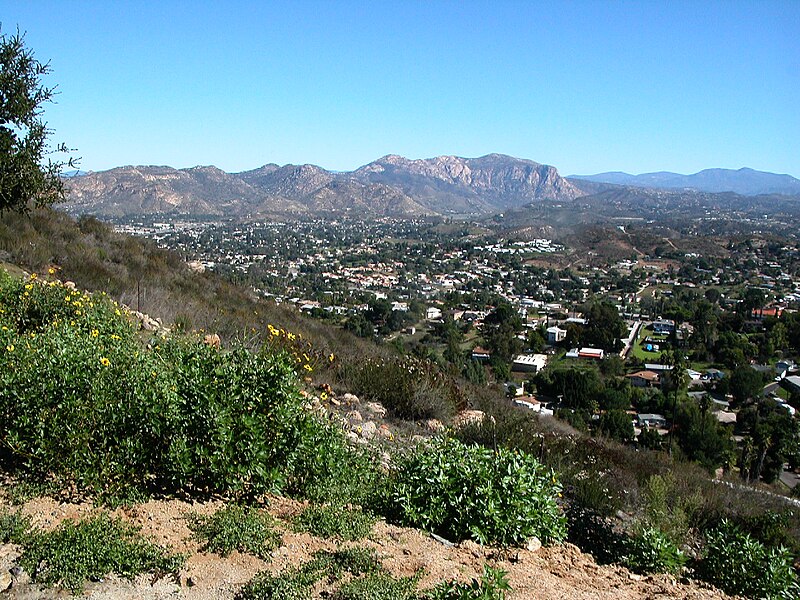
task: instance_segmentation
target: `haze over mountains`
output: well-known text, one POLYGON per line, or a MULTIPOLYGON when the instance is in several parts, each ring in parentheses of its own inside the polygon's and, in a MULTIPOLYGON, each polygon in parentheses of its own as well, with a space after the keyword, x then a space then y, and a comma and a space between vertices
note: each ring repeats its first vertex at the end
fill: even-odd
POLYGON ((612 193, 617 202, 623 201, 634 205, 647 195, 640 187, 680 190, 663 193, 679 202, 682 196, 698 190, 707 192, 726 191, 735 185, 738 194, 783 193, 800 193, 800 181, 790 177, 744 169, 738 171, 710 170, 691 176, 662 173, 633 176, 622 173, 610 173, 585 177, 563 178, 554 167, 499 154, 491 154, 478 158, 443 156, 428 159, 412 160, 396 155, 388 155, 350 172, 333 172, 314 165, 286 165, 268 164, 256 169, 239 173, 227 173, 213 166, 178 169, 162 166, 128 166, 95 173, 77 174, 67 179, 69 194, 65 207, 69 212, 107 217, 125 217, 141 215, 234 216, 255 218, 276 215, 290 216, 338 215, 367 216, 488 215, 547 201, 569 202, 579 198, 612 193))
POLYGON ((568 178, 574 180, 584 180, 596 182, 647 188, 674 189, 683 189, 714 193, 731 192, 747 196, 763 194, 785 194, 789 195, 800 194, 800 180, 785 174, 777 174, 746 168, 736 170, 726 169, 707 169, 691 175, 685 175, 669 172, 657 172, 634 175, 622 172, 609 172, 585 176, 573 175, 568 178))

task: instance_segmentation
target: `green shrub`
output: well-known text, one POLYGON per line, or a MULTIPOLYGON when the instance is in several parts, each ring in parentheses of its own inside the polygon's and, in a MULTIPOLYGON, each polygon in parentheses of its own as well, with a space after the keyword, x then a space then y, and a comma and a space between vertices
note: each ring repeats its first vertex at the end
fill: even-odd
POLYGON ((4 510, 0 513, 0 543, 4 544, 8 543, 21 544, 25 543, 30 537, 31 521, 29 517, 22 516, 17 512, 8 512, 4 510))
POLYGON ((326 578, 332 581, 340 579, 345 573, 353 577, 368 576, 380 573, 383 569, 373 549, 353 547, 331 551, 318 551, 310 561, 298 567, 288 569, 278 574, 260 573, 251 579, 236 595, 236 600, 310 600, 312 587, 319 581, 326 578))
POLYGON ((507 577, 507 573, 500 569, 494 569, 485 564, 483 576, 479 579, 474 579, 469 583, 445 582, 435 587, 423 597, 427 600, 504 600, 506 596, 506 591, 511 590, 507 577))
POLYGON ((19 562, 30 574, 34 581, 48 585, 60 585, 76 593, 82 590, 86 580, 102 578, 111 573, 130 579, 143 572, 153 572, 160 575, 176 572, 183 564, 185 558, 170 553, 162 548, 143 539, 136 528, 103 513, 77 523, 68 521, 52 532, 33 534, 27 542, 19 562))
POLYGON ((43 479, 53 476, 62 488, 73 486, 112 499, 151 490, 227 493, 245 497, 284 490, 319 498, 335 494, 357 496, 358 481, 367 480, 369 461, 350 452, 341 431, 316 419, 305 408, 297 389, 294 357, 278 349, 253 352, 239 346, 223 352, 191 337, 155 339, 145 346, 136 335, 125 311, 103 296, 77 292, 55 282, 45 282, 35 277, 23 282, 3 274, 0 280, 0 436, 5 441, 0 456, 9 468, 43 479))
POLYGON ((451 439, 439 439, 430 446, 408 454, 399 460, 391 497, 396 517, 403 523, 431 531, 453 540, 473 539, 481 543, 508 545, 521 544, 536 535, 545 543, 561 542, 566 535, 566 522, 557 501, 560 487, 553 472, 526 453, 499 448, 496 452, 479 446, 468 446, 451 439))
POLYGON ((678 573, 686 563, 687 557, 667 536, 659 530, 651 527, 644 527, 628 542, 628 550, 624 562, 631 570, 642 573, 678 573))
POLYGON ((345 572, 355 576, 380 572, 382 567, 374 549, 359 547, 339 548, 334 551, 318 551, 312 560, 303 567, 305 572, 323 574, 336 578, 341 577, 345 572))
POLYGON ((275 522, 269 515, 255 508, 232 505, 221 509, 209 516, 194 514, 188 516, 190 529, 194 532, 194 537, 204 543, 203 550, 214 552, 224 557, 236 550, 254 555, 265 560, 269 560, 271 551, 281 544, 281 536, 275 529, 275 522))
POLYGON ((414 600, 418 599, 417 588, 418 577, 396 577, 384 572, 376 572, 359 579, 353 579, 344 583, 332 594, 332 600, 414 600))
POLYGON ((323 506, 308 506, 295 520, 295 525, 298 530, 305 531, 324 538, 333 538, 345 541, 354 541, 366 537, 370 532, 376 518, 360 509, 328 504, 323 506))
POLYGON ((793 567, 791 556, 784 548, 768 548, 738 527, 724 520, 720 526, 708 532, 702 559, 697 563, 696 572, 699 577, 717 586, 727 593, 744 595, 751 598, 762 598, 788 600, 800 597, 800 581, 793 567))
POLYGON ((389 358, 368 358, 364 360, 343 362, 338 365, 338 377, 347 384, 352 392, 361 396, 381 403, 397 417, 410 420, 434 418, 444 420, 452 416, 463 401, 460 392, 450 379, 444 376, 440 369, 432 362, 407 356, 389 358))

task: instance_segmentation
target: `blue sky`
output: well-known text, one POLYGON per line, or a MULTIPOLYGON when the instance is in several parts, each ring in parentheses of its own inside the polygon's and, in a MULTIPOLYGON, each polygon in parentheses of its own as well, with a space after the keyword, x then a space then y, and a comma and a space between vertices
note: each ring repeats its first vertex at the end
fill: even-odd
POLYGON ((268 163, 314 163, 329 169, 350 170, 390 152, 417 159, 446 153, 469 157, 498 152, 555 165, 563 175, 619 170, 635 173, 662 170, 690 173, 709 167, 754 168, 800 176, 800 1, 585 2, 437 1, 290 2, 201 1, 71 2, 0 0, 0 21, 6 34, 20 27, 39 60, 50 60, 53 72, 46 81, 61 92, 44 114, 57 140, 76 148, 84 169, 100 170, 126 164, 163 164, 180 167, 211 163, 228 171, 246 170, 268 163))

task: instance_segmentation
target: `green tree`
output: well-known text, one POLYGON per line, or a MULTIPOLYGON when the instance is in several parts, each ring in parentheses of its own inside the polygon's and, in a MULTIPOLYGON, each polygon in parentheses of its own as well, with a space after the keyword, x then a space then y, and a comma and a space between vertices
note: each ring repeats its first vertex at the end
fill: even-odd
POLYGON ((729 388, 736 402, 740 404, 748 400, 755 399, 762 395, 764 383, 762 375, 747 365, 744 365, 732 371, 730 384, 729 388))
POLYGON ((599 432, 603 435, 615 440, 622 442, 629 442, 633 440, 635 434, 632 422, 631 417, 622 410, 618 409, 612 409, 602 415, 599 422, 599 432))
POLYGON ((512 305, 504 302, 500 304, 485 318, 483 326, 483 336, 487 347, 492 353, 493 363, 505 362, 510 363, 514 355, 521 351, 523 344, 516 336, 517 332, 522 328, 522 323, 519 315, 512 305))
MULTIPOLYGON (((25 47, 24 36, 18 32, 10 37, 0 33, 0 213, 7 210, 24 212, 35 206, 44 206, 63 199, 65 190, 59 175, 65 163, 48 159, 45 164, 45 157, 52 152, 47 138, 51 132, 42 118, 44 104, 52 101, 54 89, 43 86, 41 78, 50 72, 49 63, 42 63, 36 60, 32 51, 25 47)), ((66 151, 62 144, 58 151, 66 151)))
POLYGON ((589 346, 601 348, 609 352, 619 351, 622 346, 620 339, 626 336, 628 330, 616 307, 609 302, 595 302, 584 308, 584 315, 588 321, 582 334, 582 343, 589 346))

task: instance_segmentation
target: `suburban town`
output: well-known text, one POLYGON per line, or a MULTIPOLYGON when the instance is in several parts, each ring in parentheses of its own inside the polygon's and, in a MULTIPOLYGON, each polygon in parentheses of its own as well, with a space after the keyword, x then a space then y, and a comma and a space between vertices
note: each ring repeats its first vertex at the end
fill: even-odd
POLYGON ((799 482, 794 470, 800 463, 796 409, 800 408, 800 374, 791 357, 796 355, 800 298, 800 254, 796 240, 729 239, 728 256, 714 258, 672 248, 671 252, 612 259, 600 267, 603 256, 593 256, 592 266, 576 264, 574 251, 551 239, 508 236, 477 223, 383 218, 375 221, 321 220, 292 223, 177 222, 165 223, 136 221, 117 224, 118 230, 147 237, 183 254, 195 271, 212 270, 251 286, 256 293, 364 336, 379 338, 411 354, 448 365, 474 381, 502 383, 515 407, 563 419, 573 426, 648 447, 669 448, 683 444, 684 452, 711 467, 744 466, 750 479, 780 480, 792 490, 799 482), (753 421, 766 410, 783 414, 788 433, 763 451, 781 462, 765 474, 763 460, 752 466, 753 421), (692 427, 701 428, 707 448, 697 449, 692 427), (672 404, 678 396, 685 405, 683 414, 672 404), (677 367, 684 374, 677 378, 670 373, 677 367))

